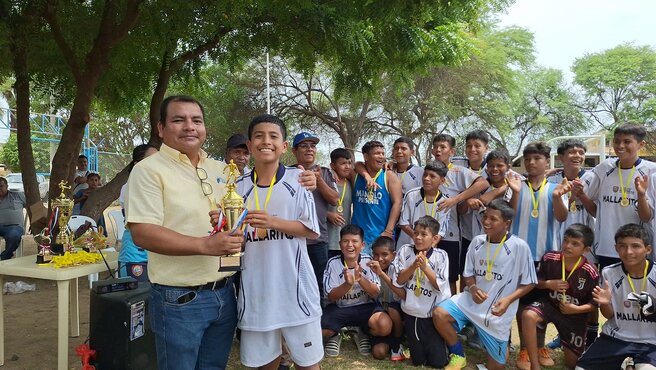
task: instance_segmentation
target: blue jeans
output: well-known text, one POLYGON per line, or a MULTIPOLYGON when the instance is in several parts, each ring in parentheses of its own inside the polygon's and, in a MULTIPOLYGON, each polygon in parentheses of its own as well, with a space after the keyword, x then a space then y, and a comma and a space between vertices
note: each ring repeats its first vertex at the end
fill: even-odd
POLYGON ((326 266, 328 259, 328 242, 320 242, 311 245, 307 245, 308 255, 315 273, 321 298, 323 295, 323 277, 326 266))
POLYGON ((152 330, 155 335, 158 364, 159 369, 183 370, 200 369, 226 369, 237 321, 236 301, 233 282, 229 282, 224 288, 215 290, 198 290, 181 287, 175 287, 152 284, 150 295, 150 310, 152 330))
POLYGON ((6 247, 4 251, 0 254, 0 259, 3 260, 11 259, 13 257, 14 253, 19 246, 24 232, 24 228, 20 225, 5 225, 0 227, 0 237, 4 238, 6 243, 6 247))

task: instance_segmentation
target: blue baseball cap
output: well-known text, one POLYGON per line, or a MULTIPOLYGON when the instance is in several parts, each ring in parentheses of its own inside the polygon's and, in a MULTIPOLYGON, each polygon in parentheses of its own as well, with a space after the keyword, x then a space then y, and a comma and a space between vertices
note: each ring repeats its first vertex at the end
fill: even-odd
POLYGON ((316 144, 321 140, 316 136, 310 133, 306 132, 301 132, 294 137, 293 144, 293 148, 296 148, 301 142, 306 141, 310 141, 315 143, 316 144))

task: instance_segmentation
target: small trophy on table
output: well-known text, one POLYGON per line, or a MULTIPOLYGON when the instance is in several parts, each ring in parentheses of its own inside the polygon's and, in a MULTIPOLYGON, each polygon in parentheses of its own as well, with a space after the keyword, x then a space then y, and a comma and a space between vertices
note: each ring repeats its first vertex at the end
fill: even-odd
MULTIPOLYGON (((219 204, 221 211, 216 231, 229 231, 232 233, 242 233, 245 225, 243 222, 245 217, 248 212, 244 205, 244 198, 236 192, 236 187, 235 183, 240 174, 239 170, 235 163, 231 160, 225 171, 229 171, 228 177, 226 183, 226 194, 221 200, 219 204)), ((239 271, 241 267, 241 258, 244 253, 241 252, 230 255, 220 257, 219 272, 239 271)))
POLYGON ((59 197, 52 201, 52 205, 54 221, 57 226, 50 229, 53 236, 53 241, 51 245, 52 254, 63 255, 66 249, 70 248, 72 241, 72 236, 68 228, 68 222, 71 218, 74 201, 65 196, 65 191, 71 188, 63 179, 58 185, 61 191, 59 197))

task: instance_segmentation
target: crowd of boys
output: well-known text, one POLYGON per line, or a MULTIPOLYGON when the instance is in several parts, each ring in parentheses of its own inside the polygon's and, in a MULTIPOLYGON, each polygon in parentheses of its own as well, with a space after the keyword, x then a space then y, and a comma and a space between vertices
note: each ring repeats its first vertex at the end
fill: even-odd
POLYGON ((545 326, 551 321, 558 331, 566 367, 583 369, 652 368, 656 363, 656 318, 653 299, 656 294, 656 273, 653 268, 651 227, 656 197, 655 165, 637 156, 646 141, 644 127, 625 123, 614 130, 613 145, 616 156, 585 172, 585 143, 566 139, 556 150, 564 168, 548 171, 551 148, 543 143, 530 143, 523 150, 525 174, 513 172, 508 154, 489 149, 487 134, 476 130, 466 136, 464 165, 454 164, 455 138, 441 133, 432 142, 433 159, 424 166, 413 165, 414 143, 403 136, 394 142, 389 163, 382 142, 368 141, 362 148, 364 162, 354 163, 350 151, 341 147, 330 152, 330 169, 316 165, 317 136, 303 131, 293 138, 292 149, 298 165, 287 168, 279 160, 288 149, 286 125, 276 116, 260 115, 251 121, 243 150, 255 160, 250 170, 242 152, 237 190, 249 208, 244 235, 220 232, 207 235, 220 217, 211 202, 224 194, 224 163, 210 160, 200 148, 205 139, 203 106, 192 98, 176 96, 164 101, 159 128, 164 144, 162 151, 137 163, 131 175, 126 200, 127 221, 135 242, 149 251, 149 276, 153 284, 151 306, 160 368, 225 368, 234 325, 240 328, 240 361, 247 366, 276 370, 283 355, 301 369, 317 369, 323 356, 339 356, 343 335, 351 332, 360 353, 382 360, 403 361, 409 351, 412 364, 458 370, 468 365, 459 333, 468 329, 485 353, 487 369, 504 369, 508 364, 512 321, 517 318, 521 348, 515 365, 522 370, 554 365, 544 342, 545 326), (234 253, 243 246, 244 251, 237 295, 232 287, 234 275, 216 270, 221 256, 234 253), (598 312, 608 319, 598 337, 598 312), (189 333, 184 341, 179 332, 189 333))

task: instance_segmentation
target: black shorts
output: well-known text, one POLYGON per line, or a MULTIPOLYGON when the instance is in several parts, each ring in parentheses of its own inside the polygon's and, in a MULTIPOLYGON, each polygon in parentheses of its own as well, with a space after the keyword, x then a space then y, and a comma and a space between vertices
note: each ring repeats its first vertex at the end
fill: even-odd
POLYGON ((465 265, 467 252, 470 244, 471 244, 471 240, 465 238, 461 238, 460 252, 459 255, 459 274, 462 275, 465 265))
MULTIPOLYGON (((371 336, 371 345, 373 346, 380 343, 388 344, 390 347, 395 349, 398 348, 398 344, 400 344, 401 338, 394 338, 393 333, 389 335, 383 337, 371 336)), ((389 312, 390 310, 394 310, 398 312, 402 321, 404 313, 402 312, 400 302, 391 302, 383 303, 377 302, 377 309, 373 312, 389 312)))
POLYGON ((449 278, 449 282, 457 282, 460 272, 460 245, 459 241, 448 241, 442 240, 437 246, 438 248, 442 249, 447 252, 449 263, 449 270, 448 274, 449 278))
POLYGON ((587 370, 618 370, 626 357, 633 357, 635 364, 644 363, 656 366, 656 346, 651 344, 628 342, 614 338, 604 334, 601 335, 583 354, 576 365, 587 370))
MULTIPOLYGON (((544 297, 548 296, 548 290, 544 289, 540 289, 534 288, 526 294, 519 299, 519 303, 518 314, 521 314, 522 310, 528 305, 532 303, 537 301, 541 301, 544 297)), ((533 262, 536 269, 540 262, 533 262)))
POLYGON ((449 362, 447 346, 433 325, 432 318, 419 318, 406 314, 404 318, 406 339, 410 350, 412 362, 415 366, 419 366, 423 365, 438 368, 442 368, 449 362))
POLYGON ((544 321, 544 328, 550 322, 554 324, 559 334, 562 344, 579 357, 583 352, 585 348, 585 344, 587 327, 587 314, 579 315, 565 315, 547 299, 542 300, 531 303, 524 309, 536 312, 544 321))
POLYGON ((323 308, 323 313, 321 319, 321 325, 322 329, 329 329, 338 334, 344 326, 355 326, 359 327, 366 332, 370 331, 368 323, 369 319, 374 313, 382 311, 382 307, 378 306, 373 302, 353 306, 345 307, 339 307, 335 304, 330 304, 323 308))

